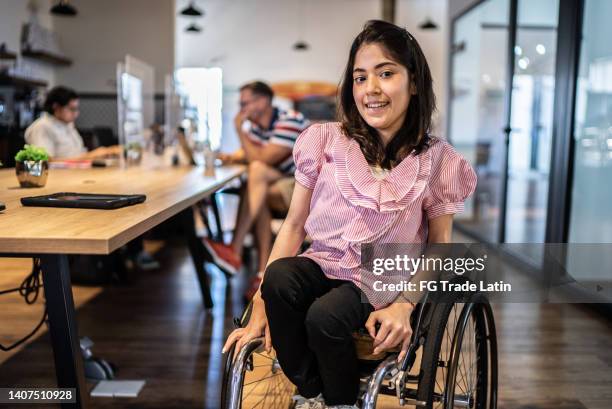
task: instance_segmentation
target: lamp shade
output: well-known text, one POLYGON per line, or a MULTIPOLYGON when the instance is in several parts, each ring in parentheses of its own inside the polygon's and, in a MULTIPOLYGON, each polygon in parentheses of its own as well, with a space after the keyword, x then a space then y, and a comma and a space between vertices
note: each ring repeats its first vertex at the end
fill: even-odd
POLYGON ((200 17, 204 15, 204 12, 195 7, 194 1, 190 2, 188 6, 181 11, 180 14, 184 16, 196 17, 200 17))
POLYGON ((423 30, 434 30, 438 29, 438 25, 434 22, 428 17, 424 22, 419 25, 419 28, 423 30))
POLYGON ((310 46, 306 42, 302 41, 298 41, 293 45, 293 49, 297 51, 304 51, 308 50, 310 46))
POLYGON ((67 0, 61 0, 51 8, 50 11, 52 14, 66 16, 76 16, 77 12, 76 8, 69 4, 67 0))
POLYGON ((198 33, 202 31, 202 28, 198 25, 194 23, 191 23, 185 30, 186 32, 191 33, 198 33))

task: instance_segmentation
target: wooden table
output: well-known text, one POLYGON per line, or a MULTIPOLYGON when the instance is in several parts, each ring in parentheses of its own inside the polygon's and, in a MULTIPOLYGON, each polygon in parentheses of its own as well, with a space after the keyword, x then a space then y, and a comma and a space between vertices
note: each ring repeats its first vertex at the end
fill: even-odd
POLYGON ((188 229, 187 237, 191 255, 194 261, 206 307, 212 307, 204 265, 204 248, 195 235, 191 206, 210 195, 230 181, 244 173, 244 167, 237 166, 217 168, 215 176, 204 176, 203 168, 159 166, 143 166, 132 168, 56 169, 51 170, 45 188, 20 189, 13 169, 0 170, 0 200, 6 204, 6 210, 0 213, 0 256, 21 256, 40 257, 50 330, 53 347, 58 388, 77 388, 77 403, 61 404, 63 408, 79 408, 87 406, 87 397, 74 308, 67 254, 108 254, 162 222, 173 216, 179 215, 188 229), (103 210, 27 207, 21 206, 20 197, 49 194, 57 192, 146 194, 147 199, 144 203, 115 210, 103 210))

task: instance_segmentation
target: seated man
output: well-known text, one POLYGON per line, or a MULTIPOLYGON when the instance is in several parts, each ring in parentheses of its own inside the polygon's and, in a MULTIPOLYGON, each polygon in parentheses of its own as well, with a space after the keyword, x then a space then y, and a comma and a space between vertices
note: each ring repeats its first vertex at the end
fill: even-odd
MULTIPOLYGON (((292 153, 294 143, 298 136, 309 124, 301 113, 293 111, 284 111, 272 105, 273 91, 267 84, 257 81, 245 85, 240 88, 240 111, 235 119, 235 124, 242 148, 234 153, 218 155, 225 162, 248 162, 248 174, 246 192, 241 203, 236 227, 231 245, 229 246, 206 239, 204 243, 219 267, 229 274, 236 274, 241 266, 240 256, 242 252, 245 237, 254 223, 259 253, 259 273, 264 271, 271 250, 272 236, 270 210, 266 202, 270 193, 277 193, 281 198, 288 195, 276 191, 280 189, 275 184, 285 178, 293 176, 294 168, 292 153)), ((286 182, 278 185, 285 186, 286 182)))

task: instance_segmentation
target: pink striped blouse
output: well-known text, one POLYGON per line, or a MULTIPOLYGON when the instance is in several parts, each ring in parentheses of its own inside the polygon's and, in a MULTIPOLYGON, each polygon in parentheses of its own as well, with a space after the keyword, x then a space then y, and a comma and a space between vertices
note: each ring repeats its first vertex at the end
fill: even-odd
POLYGON ((469 163, 448 143, 438 138, 433 138, 428 149, 418 155, 411 154, 398 164, 382 179, 374 176, 357 142, 344 136, 339 123, 313 124, 297 138, 293 153, 296 166, 295 177, 297 182, 313 191, 310 206, 310 212, 305 224, 305 230, 312 240, 312 244, 302 255, 310 258, 318 264, 329 278, 353 281, 366 295, 370 303, 376 308, 381 308, 393 301, 398 294, 373 292, 372 285, 379 277, 361 270, 361 243, 426 243, 428 234, 428 220, 442 215, 462 212, 464 200, 473 193, 478 178, 469 163))

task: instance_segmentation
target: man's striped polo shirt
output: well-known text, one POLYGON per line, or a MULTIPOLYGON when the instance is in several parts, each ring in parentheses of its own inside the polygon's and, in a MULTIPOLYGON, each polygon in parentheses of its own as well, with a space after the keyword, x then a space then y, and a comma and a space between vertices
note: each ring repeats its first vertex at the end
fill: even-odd
MULTIPOLYGON (((269 128, 265 129, 250 121, 247 121, 246 130, 250 139, 257 144, 263 146, 270 144, 275 144, 287 147, 292 150, 296 140, 300 133, 310 125, 309 121, 300 113, 296 111, 285 111, 274 107, 273 118, 269 128)), ((287 158, 281 161, 277 166, 278 170, 287 175, 293 175, 295 168, 293 160, 293 155, 290 153, 287 158)))

